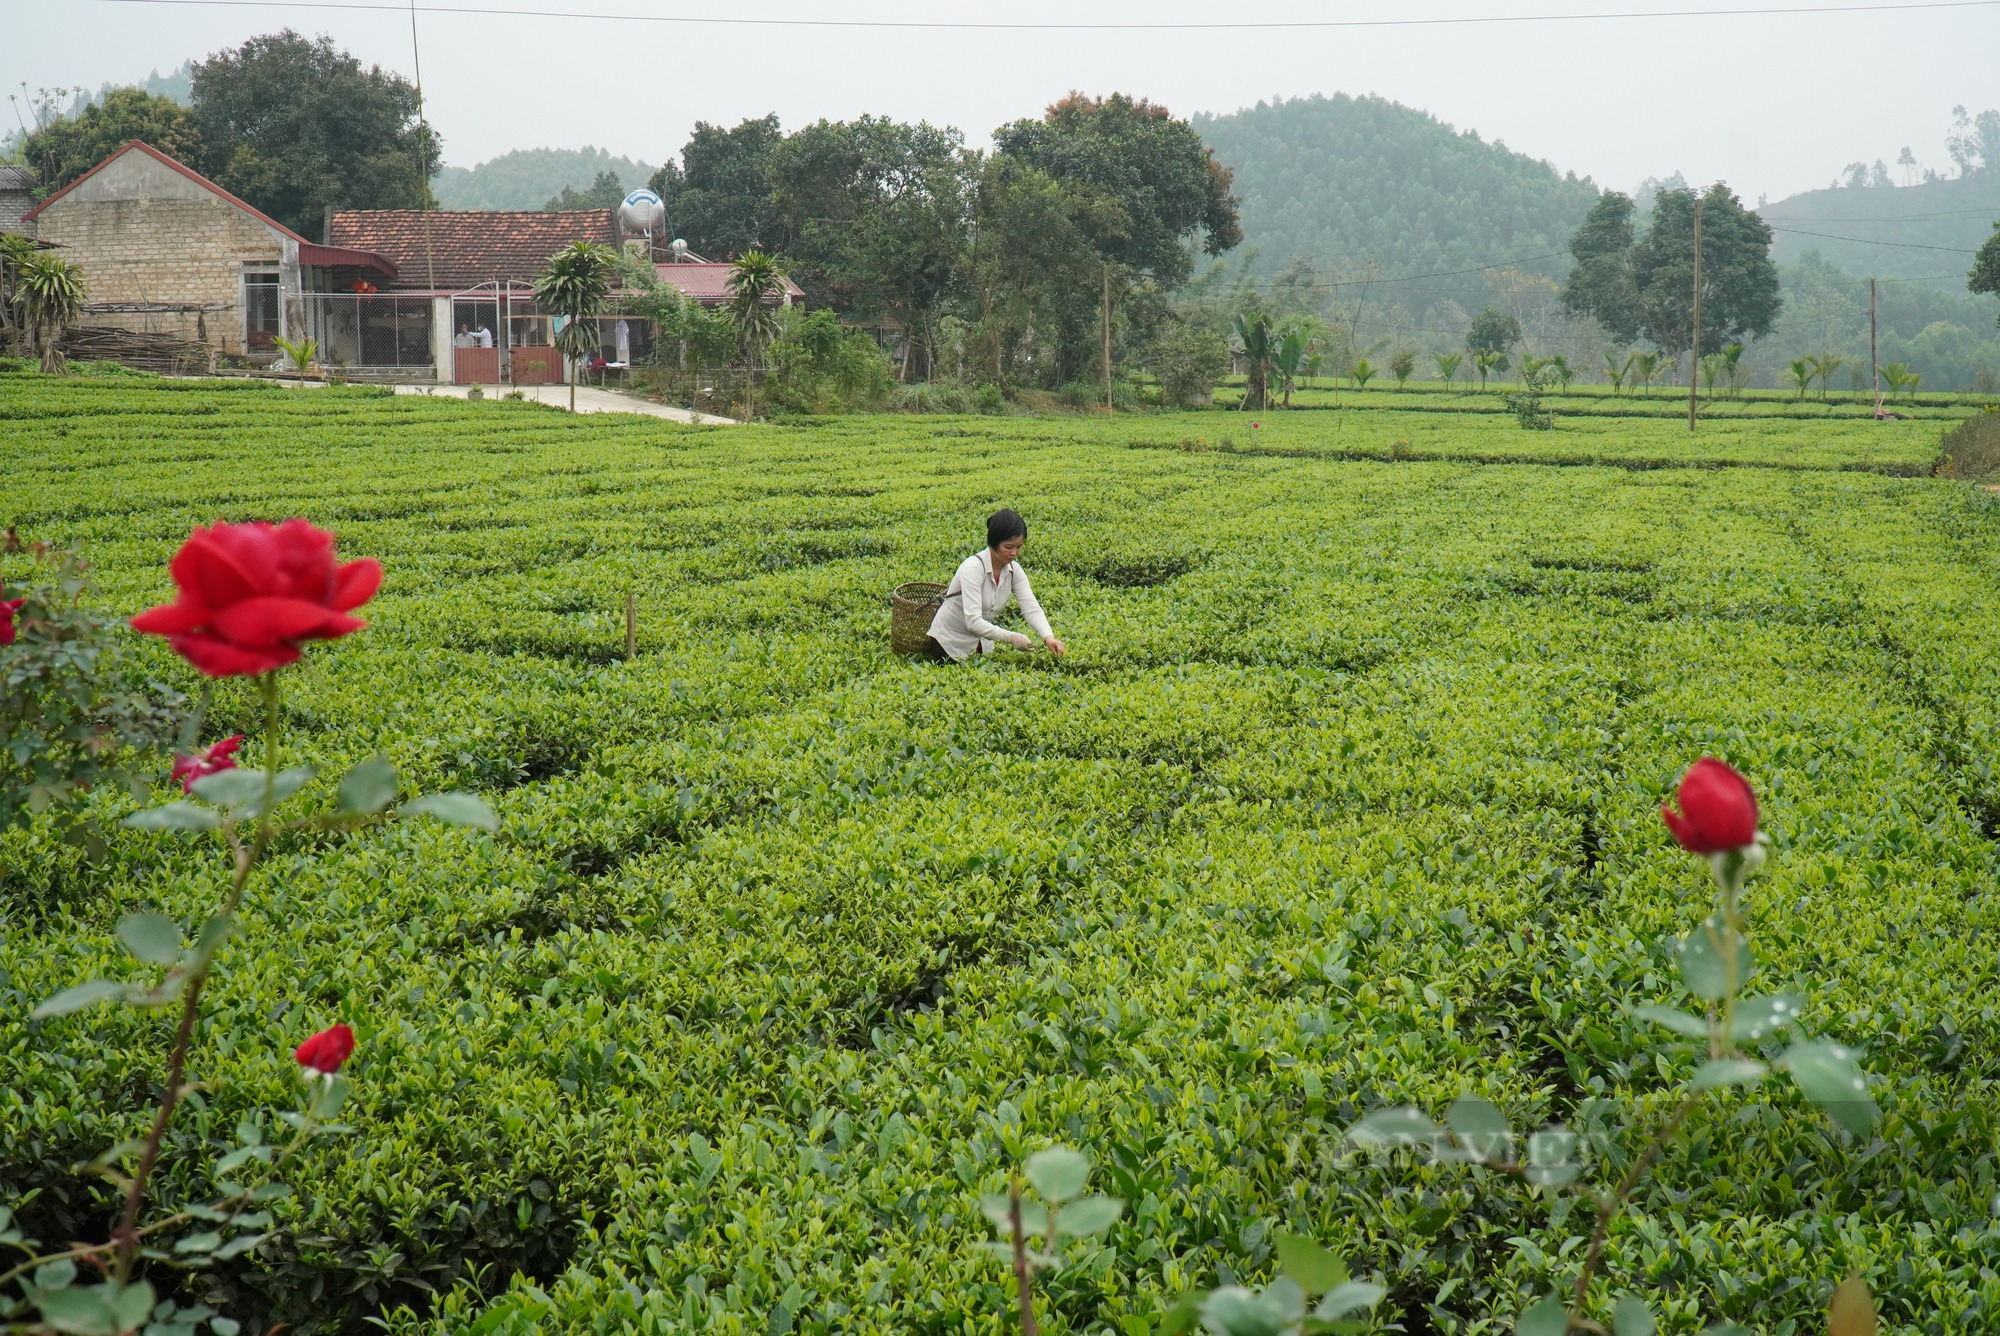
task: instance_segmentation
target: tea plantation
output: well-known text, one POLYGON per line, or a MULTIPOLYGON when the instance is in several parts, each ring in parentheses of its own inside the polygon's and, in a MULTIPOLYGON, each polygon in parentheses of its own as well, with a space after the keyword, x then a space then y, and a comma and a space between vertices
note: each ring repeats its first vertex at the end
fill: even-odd
MULTIPOLYGON (((1340 1130, 1373 1107, 1483 1092, 1520 1123, 1616 1127, 1645 1118, 1696 1060, 1624 1014, 1625 1003, 1686 1002, 1668 952, 1711 895, 1656 813, 1683 767, 1709 752, 1753 777, 1774 848, 1748 902, 1766 985, 1806 995, 1810 1030, 1863 1048, 1885 1118, 1864 1144, 1778 1082, 1712 1101, 1612 1233, 1604 1271, 1686 1334, 1727 1316, 1772 1336, 1823 1331, 1828 1291, 1852 1270, 1874 1286, 1889 1332, 1960 1333, 2000 1327, 2000 907, 2000 505, 1983 491, 1929 477, 1940 423, 1778 418, 1563 417, 1546 433, 1499 416, 1396 409, 1055 419, 860 418, 723 430, 335 389, 0 378, 0 518, 32 537, 86 542, 104 606, 136 612, 169 594, 165 561, 196 522, 307 515, 389 571, 366 632, 313 650, 288 682, 286 759, 335 772, 380 751, 415 790, 473 788, 501 813, 498 837, 417 822, 281 845, 212 984, 192 1069, 207 1085, 174 1125, 156 1198, 171 1204, 210 1192, 201 1167, 245 1111, 295 1100, 291 1044, 339 1019, 359 1034, 346 1138, 317 1143, 273 1242, 199 1280, 226 1313, 303 1332, 997 1333, 1011 1329, 1012 1279, 974 1244, 990 1234, 977 1204, 1026 1153, 1059 1140, 1089 1150, 1126 1217, 1043 1281, 1044 1331, 1144 1334, 1188 1287, 1269 1276, 1277 1230, 1311 1235, 1390 1288, 1373 1321, 1408 1333, 1491 1333, 1574 1274, 1586 1213, 1511 1180, 1345 1151, 1340 1130), (886 592, 902 579, 943 579, 1002 503, 1028 515, 1027 569, 1070 651, 947 668, 890 654, 886 592), (638 657, 624 660, 626 594, 638 608, 638 657)), ((225 869, 210 845, 123 831, 95 869, 41 827, 0 837, 0 1194, 43 1239, 102 1238, 112 1191, 75 1167, 135 1131, 157 1092, 170 1015, 106 1009, 29 1022, 34 1003, 84 977, 131 971, 110 930, 131 909, 197 917, 225 869)), ((253 687, 220 689, 204 737, 258 729, 253 687)), ((135 636, 132 655, 187 691, 193 673, 135 636)))

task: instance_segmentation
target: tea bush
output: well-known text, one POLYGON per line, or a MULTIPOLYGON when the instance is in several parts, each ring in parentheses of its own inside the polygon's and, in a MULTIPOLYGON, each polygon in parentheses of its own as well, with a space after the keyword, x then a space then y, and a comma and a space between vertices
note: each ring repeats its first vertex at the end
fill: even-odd
MULTIPOLYGON (((420 824, 280 842, 243 919, 262 947, 220 962, 202 1056, 214 1086, 188 1102, 157 1180, 165 1204, 201 1196, 198 1161, 291 1077, 284 1046, 306 1012, 355 1026, 351 1139, 303 1155, 268 1245, 207 1272, 201 1297, 242 1321, 390 1332, 999 1332, 1010 1328, 1013 1279, 977 1250, 1011 1168, 1054 1141, 1087 1149, 1125 1215, 1037 1281, 1044 1331, 1146 1333, 1191 1289, 1268 1279, 1280 1237, 1315 1238, 1387 1292, 1368 1321, 1488 1334, 1572 1278, 1591 1222, 1521 1183, 1352 1156, 1343 1129, 1376 1108, 1482 1095, 1520 1127, 1656 1108, 1686 1076, 1622 1004, 1673 1001, 1687 873, 1655 810, 1689 760, 1713 752, 1757 779, 1774 857, 1746 903, 1768 989, 1801 993, 1807 1028, 1864 1048, 1883 1122, 1864 1143, 1776 1084, 1729 1098, 1666 1155, 1607 1239, 1605 1269, 1648 1289, 1667 1333, 1728 1317, 1777 1336, 1821 1330, 1828 1293, 1851 1270, 1869 1280, 1891 1332, 1981 1330, 2000 1312, 2000 965, 1995 965, 2000 513, 1985 493, 1930 477, 1936 424, 1733 419, 1704 425, 1560 413, 1557 430, 1398 409, 1228 419, 1230 448, 1187 449, 1188 419, 878 417, 724 429, 337 389, 19 378, 0 380, 7 520, 89 546, 107 604, 135 611, 161 598, 165 558, 195 522, 308 515, 390 571, 365 635, 322 648, 285 697, 287 738, 332 774, 380 751, 416 790, 476 787, 502 816, 497 840, 420 824), (1026 564, 1070 655, 1013 655, 956 670, 890 656, 884 594, 901 579, 944 578, 999 503, 1029 516, 1026 564), (638 605, 638 657, 623 660, 625 594, 638 605)), ((103 1237, 109 1191, 71 1167, 129 1134, 155 1096, 161 1019, 133 1012, 31 1022, 35 1001, 122 965, 112 925, 132 910, 191 917, 214 871, 200 850, 120 833, 87 883, 35 824, 0 839, 0 1199, 44 1238, 103 1237)), ((210 709, 211 732, 255 724, 254 693, 225 683, 210 709)), ((193 681, 154 646, 132 657, 185 691, 193 681)))

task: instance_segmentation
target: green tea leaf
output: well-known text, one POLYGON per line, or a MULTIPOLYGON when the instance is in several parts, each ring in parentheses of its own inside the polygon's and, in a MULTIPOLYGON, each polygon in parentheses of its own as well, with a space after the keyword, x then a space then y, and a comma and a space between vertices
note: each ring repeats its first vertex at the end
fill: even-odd
POLYGON ((156 913, 132 913, 123 917, 117 925, 117 935, 132 954, 141 961, 157 965, 170 965, 178 961, 182 952, 181 930, 174 921, 156 913))
POLYGON ((120 1314, 114 1303, 116 1292, 111 1284, 43 1291, 37 1298, 43 1324, 57 1332, 78 1336, 114 1336, 120 1329, 120 1314))
POLYGON ((1038 1194, 1046 1200, 1054 1202, 1066 1201, 1079 1195, 1085 1190, 1091 1169, 1090 1158, 1072 1149, 1058 1146, 1045 1149, 1029 1156, 1024 1165, 1025 1176, 1038 1194))
POLYGON ((442 792, 423 796, 402 805, 399 813, 406 815, 428 815, 449 825, 478 828, 490 834, 498 833, 499 818, 485 801, 471 794, 459 792, 442 792))
POLYGON ((374 813, 383 810, 395 799, 399 779, 394 767, 385 757, 375 756, 358 764, 341 780, 337 795, 338 810, 349 813, 374 813))

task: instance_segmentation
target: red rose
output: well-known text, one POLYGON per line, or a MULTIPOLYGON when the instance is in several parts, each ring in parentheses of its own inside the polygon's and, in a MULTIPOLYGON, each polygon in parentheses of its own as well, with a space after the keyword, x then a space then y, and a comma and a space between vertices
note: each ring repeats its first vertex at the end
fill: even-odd
POLYGON ((355 1050, 355 1039, 351 1028, 346 1023, 338 1023, 312 1036, 295 1049, 295 1059, 310 1073, 327 1076, 336 1074, 355 1050))
POLYGON ((209 775, 238 768, 233 756, 245 739, 240 733, 220 741, 198 755, 176 757, 172 767, 172 777, 181 781, 185 792, 191 793, 195 782, 209 775))
POLYGON ((9 601, 0 601, 0 646, 14 644, 17 637, 16 615, 26 600, 18 599, 9 601))
POLYGON ((1677 795, 1679 814, 1664 805, 1660 811, 1669 829, 1685 849, 1700 854, 1712 854, 1750 846, 1756 841, 1758 810, 1755 796, 1746 778, 1724 762, 1706 756, 1695 763, 1682 779, 1677 795))
POLYGON ((254 676, 291 664, 301 658, 300 641, 338 638, 363 628, 367 623, 348 614, 374 596, 384 576, 379 563, 371 559, 336 563, 334 536, 297 517, 277 526, 263 521, 197 528, 169 564, 177 589, 177 601, 141 613, 131 621, 136 631, 167 636, 173 648, 204 674, 213 677, 254 676))

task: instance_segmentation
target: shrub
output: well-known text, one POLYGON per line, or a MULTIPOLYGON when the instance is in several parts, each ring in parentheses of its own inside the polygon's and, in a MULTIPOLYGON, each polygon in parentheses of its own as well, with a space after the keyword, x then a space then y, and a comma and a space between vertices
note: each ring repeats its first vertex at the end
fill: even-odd
POLYGON ((1990 406, 1984 411, 1964 420, 1942 437, 1938 472, 1968 479, 1978 480, 2000 475, 2000 412, 1990 406))
POLYGON ((1229 365, 1229 345, 1222 335, 1181 325, 1164 334, 1155 348, 1154 369, 1159 382, 1161 406, 1182 408, 1206 405, 1212 400, 1214 386, 1226 375, 1229 365))

